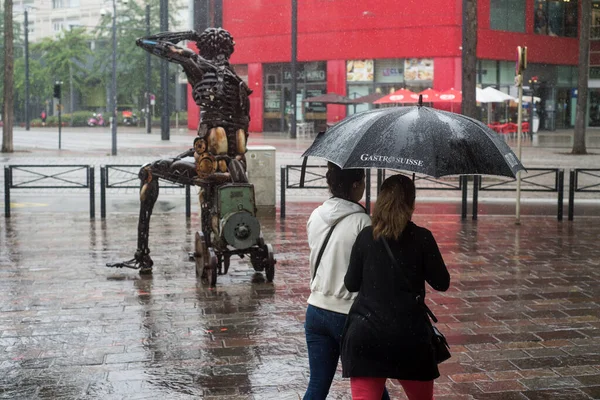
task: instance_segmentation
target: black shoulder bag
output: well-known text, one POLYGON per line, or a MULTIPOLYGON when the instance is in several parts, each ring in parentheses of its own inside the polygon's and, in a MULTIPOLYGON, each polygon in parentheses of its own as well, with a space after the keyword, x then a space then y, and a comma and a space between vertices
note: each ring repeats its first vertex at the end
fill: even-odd
POLYGON ((401 272, 403 278, 413 294, 418 305, 418 306, 422 308, 425 314, 425 318, 432 331, 432 343, 435 358, 438 364, 448 360, 451 356, 449 349, 450 348, 445 337, 432 322, 437 323, 438 321, 436 317, 425 303, 423 297, 413 289, 411 284, 394 257, 388 244, 386 239, 382 236, 382 240, 388 254, 391 259, 394 266, 397 270, 401 272))

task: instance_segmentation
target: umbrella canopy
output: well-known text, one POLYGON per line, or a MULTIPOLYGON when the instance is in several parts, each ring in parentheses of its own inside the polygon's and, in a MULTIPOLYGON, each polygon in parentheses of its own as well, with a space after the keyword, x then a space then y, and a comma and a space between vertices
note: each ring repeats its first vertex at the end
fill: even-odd
POLYGON ((352 115, 318 136, 310 147, 303 155, 323 158, 334 163, 342 168, 379 168, 411 171, 437 177, 449 175, 468 174, 499 175, 514 177, 517 171, 524 169, 517 157, 499 135, 480 122, 462 115, 420 106, 376 109, 352 115))
POLYGON ((423 102, 434 102, 439 100, 440 92, 437 91, 430 88, 428 88, 417 94, 423 96, 423 102))
POLYGON ((462 92, 454 89, 453 88, 448 90, 447 90, 440 93, 438 101, 447 102, 459 103, 462 102, 462 92))
POLYGON ((401 103, 416 103, 418 100, 418 95, 415 93, 406 89, 401 89, 396 91, 389 95, 387 95, 378 100, 374 101, 374 104, 380 104, 401 103))
POLYGON ((501 103, 510 100, 516 100, 515 98, 507 94, 492 87, 486 87, 486 88, 478 91, 478 95, 481 95, 477 99, 478 102, 487 103, 501 103))
POLYGON ((371 104, 385 96, 384 94, 378 93, 374 93, 353 99, 352 98, 352 103, 359 104, 364 104, 366 103, 371 104))
POLYGON ((316 102, 332 104, 353 104, 353 100, 341 95, 334 93, 326 93, 328 94, 313 97, 307 98, 302 101, 307 102, 316 102))

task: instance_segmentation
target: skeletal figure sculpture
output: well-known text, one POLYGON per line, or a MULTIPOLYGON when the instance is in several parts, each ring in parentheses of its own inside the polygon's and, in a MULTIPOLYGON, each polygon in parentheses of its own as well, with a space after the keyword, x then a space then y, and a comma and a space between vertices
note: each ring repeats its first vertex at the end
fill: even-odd
POLYGON ((249 96, 252 92, 229 64, 229 58, 234 50, 234 41, 229 32, 220 28, 209 28, 200 34, 194 31, 161 33, 138 39, 135 43, 145 50, 168 61, 181 65, 192 88, 192 94, 195 102, 201 109, 198 133, 191 149, 171 159, 162 159, 142 166, 139 175, 141 182, 137 250, 132 260, 106 265, 112 267, 123 267, 139 269, 141 274, 151 273, 153 264, 148 246, 150 217, 159 193, 158 178, 178 183, 201 186, 201 220, 203 233, 210 235, 211 215, 214 211, 214 193, 217 186, 227 183, 247 183, 245 158, 249 121, 249 96), (183 40, 195 41, 200 54, 176 45, 183 40), (184 158, 193 157, 196 161, 188 161, 184 158))

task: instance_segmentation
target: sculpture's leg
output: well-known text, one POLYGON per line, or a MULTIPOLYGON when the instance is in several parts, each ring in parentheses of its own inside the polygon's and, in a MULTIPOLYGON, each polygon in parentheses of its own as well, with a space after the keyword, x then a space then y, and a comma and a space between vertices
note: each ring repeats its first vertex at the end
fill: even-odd
POLYGON ((153 261, 149 255, 150 251, 148 246, 149 236, 149 226, 153 208, 158 197, 159 191, 158 178, 152 179, 151 175, 143 167, 139 174, 142 180, 140 192, 140 211, 138 225, 138 245, 135 257, 140 269, 140 274, 146 274, 152 272, 153 261))
POLYGON ((158 177, 152 177, 152 166, 160 165, 162 160, 151 165, 149 164, 143 166, 139 172, 139 176, 141 181, 140 192, 140 211, 138 225, 138 245, 134 258, 127 261, 116 263, 106 263, 107 267, 139 269, 141 274, 148 274, 152 272, 153 261, 149 255, 150 251, 148 246, 149 234, 149 225, 154 205, 158 197, 159 191, 158 177))

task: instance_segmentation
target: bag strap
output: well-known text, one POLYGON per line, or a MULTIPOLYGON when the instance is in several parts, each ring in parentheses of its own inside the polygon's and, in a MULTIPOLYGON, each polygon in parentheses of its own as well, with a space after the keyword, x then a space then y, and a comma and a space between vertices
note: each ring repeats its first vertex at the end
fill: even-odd
POLYGON ((316 261, 315 268, 312 279, 313 281, 316 276, 317 270, 319 266, 320 262, 326 246, 331 236, 334 229, 337 225, 337 223, 331 227, 321 247, 316 261))
POLYGON ((429 308, 424 301, 423 297, 419 293, 414 290, 412 285, 404 273, 393 254, 386 239, 382 236, 381 238, 383 242, 385 248, 394 266, 400 273, 405 283, 410 289, 410 290, 415 297, 417 304, 424 309, 425 313, 436 323, 438 322, 437 318, 429 308))
POLYGON ((315 268, 311 282, 313 281, 316 276, 317 270, 319 266, 320 262, 326 246, 330 238, 335 227, 345 218, 350 215, 358 213, 362 213, 362 211, 358 211, 349 214, 343 217, 336 222, 330 229, 321 247, 316 261, 315 268))

